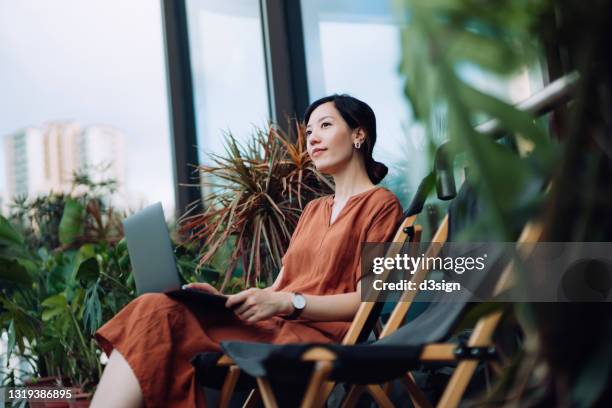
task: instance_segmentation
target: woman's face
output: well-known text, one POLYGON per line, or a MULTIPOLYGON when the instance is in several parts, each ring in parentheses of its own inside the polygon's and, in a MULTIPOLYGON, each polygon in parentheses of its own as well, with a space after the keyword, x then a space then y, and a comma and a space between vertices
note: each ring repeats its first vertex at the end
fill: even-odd
POLYGON ((349 127, 335 107, 334 102, 327 102, 317 107, 312 113, 307 124, 306 130, 307 150, 314 164, 319 171, 328 174, 332 174, 336 173, 344 167, 350 160, 353 154, 353 135, 355 132, 349 127))

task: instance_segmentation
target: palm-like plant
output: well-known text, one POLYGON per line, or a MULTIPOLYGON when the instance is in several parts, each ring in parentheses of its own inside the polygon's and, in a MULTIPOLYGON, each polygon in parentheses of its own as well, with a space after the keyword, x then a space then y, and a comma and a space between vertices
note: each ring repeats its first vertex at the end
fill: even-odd
POLYGON ((256 129, 252 138, 244 145, 240 144, 231 133, 226 136, 225 156, 210 154, 213 165, 203 165, 198 168, 204 185, 213 191, 203 197, 204 210, 201 214, 184 216, 180 221, 182 231, 189 234, 189 241, 197 241, 201 246, 199 266, 208 263, 220 249, 228 245, 232 246, 221 288, 225 288, 231 278, 238 261, 242 259, 245 285, 251 286, 263 281, 270 283, 281 265, 281 261, 303 208, 311 199, 334 191, 331 182, 315 169, 306 151, 305 135, 303 125, 295 123, 296 138, 271 123, 266 129, 256 129))

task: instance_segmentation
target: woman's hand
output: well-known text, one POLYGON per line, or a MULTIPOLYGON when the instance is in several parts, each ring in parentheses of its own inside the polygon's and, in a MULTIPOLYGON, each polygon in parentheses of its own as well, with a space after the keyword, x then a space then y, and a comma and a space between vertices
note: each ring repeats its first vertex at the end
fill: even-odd
POLYGON ((226 307, 233 309, 235 314, 242 320, 251 323, 266 319, 278 315, 290 314, 293 310, 292 299, 293 294, 289 292, 278 292, 252 288, 230 296, 226 303, 226 307))
POLYGON ((210 284, 201 282, 193 282, 195 283, 190 283, 182 286, 183 289, 187 289, 187 288, 199 290, 210 294, 217 295, 222 295, 222 293, 210 284))

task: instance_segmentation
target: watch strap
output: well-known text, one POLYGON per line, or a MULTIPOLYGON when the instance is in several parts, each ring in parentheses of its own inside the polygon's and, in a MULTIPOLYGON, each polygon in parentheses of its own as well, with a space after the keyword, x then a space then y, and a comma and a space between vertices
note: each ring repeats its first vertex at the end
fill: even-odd
MULTIPOLYGON (((298 318, 301 314, 305 307, 301 308, 297 308, 293 302, 292 300, 293 312, 285 317, 288 320, 294 320, 298 318)), ((296 293, 298 292, 294 293, 294 297, 297 296, 304 296, 300 293, 296 293)))

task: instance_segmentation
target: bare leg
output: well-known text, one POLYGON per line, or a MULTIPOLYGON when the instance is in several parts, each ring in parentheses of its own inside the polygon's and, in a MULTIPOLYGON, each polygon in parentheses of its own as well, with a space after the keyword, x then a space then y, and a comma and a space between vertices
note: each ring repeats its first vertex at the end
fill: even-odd
POLYGON ((127 408, 142 407, 144 402, 141 389, 137 379, 131 368, 123 356, 118 351, 113 350, 99 383, 96 391, 91 403, 90 408, 108 407, 127 408))

